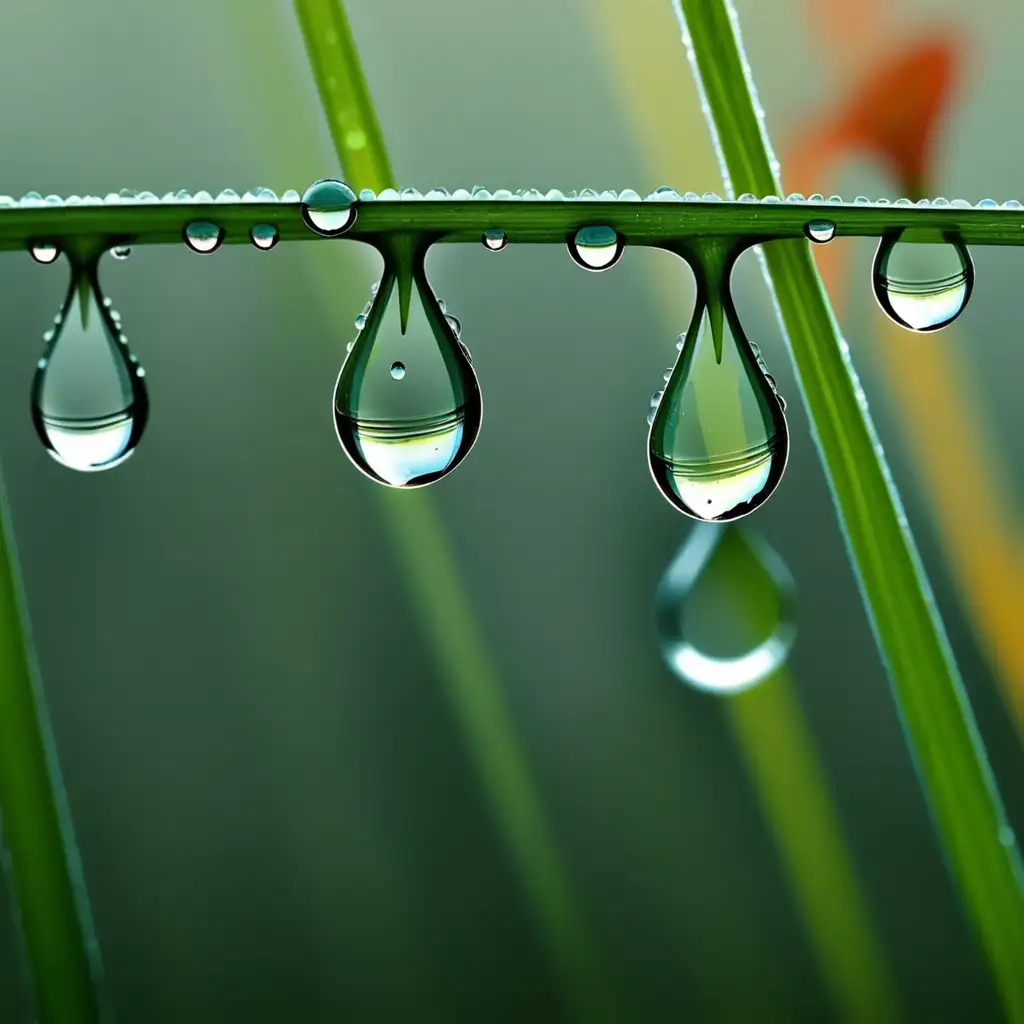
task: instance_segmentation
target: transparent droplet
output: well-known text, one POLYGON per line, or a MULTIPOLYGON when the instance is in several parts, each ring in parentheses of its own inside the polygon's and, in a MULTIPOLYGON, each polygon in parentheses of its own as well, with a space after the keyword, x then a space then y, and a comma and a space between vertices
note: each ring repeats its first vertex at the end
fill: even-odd
POLYGON ((649 435, 649 468, 661 492, 674 507, 693 518, 726 522, 748 515, 769 497, 781 479, 789 453, 788 430, 780 402, 743 332, 728 290, 710 299, 713 312, 700 300, 649 435))
POLYGON ((138 443, 148 418, 148 398, 143 371, 100 292, 96 265, 73 267, 71 284, 61 311, 59 324, 48 342, 33 381, 31 407, 33 423, 50 455, 69 468, 81 471, 94 471, 110 468, 126 460, 138 443))
POLYGON ((130 247, 126 245, 120 245, 114 247, 110 250, 112 257, 119 260, 127 260, 130 256, 132 251, 130 247))
POLYGON ((395 268, 387 264, 365 324, 342 368, 335 388, 334 411, 337 436, 346 453, 359 470, 378 482, 397 487, 417 487, 436 481, 451 472, 472 448, 479 431, 482 409, 479 385, 464 348, 460 344, 427 281, 420 252, 413 267, 408 322, 402 332, 399 289, 395 268), (402 379, 402 387, 395 387, 395 379, 402 379))
POLYGON ((189 248, 200 254, 210 254, 217 250, 223 241, 224 233, 223 229, 218 225, 208 221, 193 221, 184 228, 184 239, 189 248))
POLYGON ((576 263, 588 270, 595 271, 603 271, 609 269, 618 261, 624 248, 624 240, 613 228, 602 225, 581 227, 567 243, 569 252, 576 263))
POLYGON ((484 234, 482 240, 485 247, 492 251, 499 251, 505 248, 508 241, 506 233, 500 229, 488 229, 484 234))
POLYGON ((836 226, 833 222, 821 220, 812 221, 805 225, 804 231, 806 236, 812 241, 821 244, 831 241, 835 237, 836 226))
POLYGON ((874 292, 878 303, 890 318, 906 328, 920 332, 940 330, 956 319, 966 306, 973 288, 974 274, 973 262, 968 250, 958 235, 948 235, 946 242, 932 243, 899 242, 900 232, 894 232, 883 237, 876 252, 872 276, 874 292))
POLYGON ((61 254, 60 248, 55 242, 43 241, 31 244, 30 251, 32 258, 37 262, 45 265, 54 263, 61 254))
POLYGON ((361 314, 357 315, 354 321, 354 325, 356 329, 361 331, 365 327, 367 318, 364 313, 359 313, 361 314))
POLYGON ((337 236, 349 229, 356 220, 356 195, 348 185, 342 181, 334 179, 320 179, 308 187, 301 199, 301 215, 309 228, 319 234, 327 236, 337 236))
POLYGON ((278 242, 279 238, 279 233, 277 227, 271 224, 256 224, 251 227, 249 233, 252 244, 257 248, 263 251, 268 251, 274 248, 278 242))
POLYGON ((740 693, 766 679, 786 662, 796 636, 796 592, 793 578, 781 557, 753 530, 702 522, 690 531, 660 581, 655 596, 655 621, 662 656, 670 670, 683 682, 700 690, 725 695, 740 693))

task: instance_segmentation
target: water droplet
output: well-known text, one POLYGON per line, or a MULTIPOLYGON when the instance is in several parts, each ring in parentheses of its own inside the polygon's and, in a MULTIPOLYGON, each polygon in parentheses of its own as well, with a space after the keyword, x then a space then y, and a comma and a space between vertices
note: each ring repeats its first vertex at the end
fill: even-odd
POLYGON ((804 231, 806 236, 813 242, 821 244, 831 241, 835 235, 836 226, 832 221, 817 220, 812 221, 805 225, 804 231))
POLYGON ((148 397, 141 370, 100 292, 96 264, 72 267, 72 279, 60 316, 60 324, 48 342, 33 381, 31 409, 35 428, 50 454, 67 467, 83 472, 110 468, 124 461, 132 453, 142 434, 148 415, 148 397))
POLYGON ((618 260, 624 248, 624 242, 620 235, 611 227, 599 225, 580 228, 568 242, 568 250, 575 262, 586 269, 594 271, 604 271, 613 266, 618 260))
POLYGON ((702 522, 690 531, 661 579, 655 595, 655 621, 662 655, 668 667, 681 681, 700 690, 725 695, 739 693, 762 682, 785 663, 795 640, 796 591, 792 576, 782 559, 758 534, 746 529, 702 522))
POLYGON ((445 319, 457 339, 461 336, 462 326, 461 321, 453 315, 445 313, 445 319))
POLYGON ((256 224, 251 227, 249 233, 252 244, 257 248, 263 251, 268 251, 274 248, 278 242, 279 238, 279 233, 277 227, 271 224, 256 224))
POLYGON ((920 332, 939 330, 955 320, 966 306, 973 288, 974 274, 973 263, 967 248, 959 237, 951 234, 941 243, 900 243, 898 230, 883 237, 876 253, 872 277, 874 292, 878 303, 891 319, 909 329, 920 332))
POLYGON ((132 249, 126 245, 118 245, 120 246, 115 246, 110 250, 112 257, 118 260, 127 260, 131 255, 132 249))
POLYGON ((209 254, 215 252, 221 245, 224 235, 223 229, 210 221, 193 221, 187 225, 184 231, 184 239, 189 248, 200 254, 209 254))
POLYGON ((417 487, 436 481, 451 472, 472 448, 480 428, 482 405, 478 382, 468 358, 431 289, 423 267, 425 250, 410 254, 409 315, 404 332, 401 321, 401 287, 393 258, 386 257, 385 270, 365 324, 342 368, 335 388, 334 409, 337 436, 347 455, 360 470, 374 480, 395 487, 417 487), (405 379, 401 389, 394 386, 395 379, 405 379))
POLYGON ((508 241, 506 233, 500 229, 489 229, 484 233, 482 241, 485 247, 492 251, 499 251, 505 248, 508 241))
POLYGON ((301 215, 309 228, 319 234, 327 236, 337 236, 349 229, 355 221, 357 211, 355 206, 356 196, 350 187, 342 181, 334 179, 320 179, 308 187, 301 199, 301 215))
POLYGON ((361 313, 357 315, 354 321, 354 325, 356 329, 361 331, 365 327, 367 318, 365 313, 361 313))
POLYGON ((702 520, 731 521, 752 512, 770 496, 780 481, 788 458, 788 431, 782 408, 743 332, 728 289, 700 299, 649 436, 649 464, 654 480, 668 501, 683 513, 702 520))
POLYGON ((37 262, 45 265, 54 263, 61 254, 61 249, 55 242, 43 241, 31 244, 30 251, 32 258, 37 262))

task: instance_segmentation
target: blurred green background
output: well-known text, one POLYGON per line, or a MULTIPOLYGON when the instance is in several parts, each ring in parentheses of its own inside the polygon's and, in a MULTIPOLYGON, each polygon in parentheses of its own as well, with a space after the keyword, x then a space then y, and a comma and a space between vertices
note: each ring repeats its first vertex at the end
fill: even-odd
MULTIPOLYGON (((67 272, 7 254, 0 279, 0 445, 38 653, 116 1016, 120 1022, 566 1020, 556 981, 422 636, 371 484, 348 464, 333 435, 327 400, 376 266, 356 244, 282 245, 270 255, 231 246, 211 258, 153 246, 103 272, 151 386, 152 418, 139 452, 117 472, 78 476, 53 463, 33 436, 27 394, 43 331, 63 298, 67 272)), ((512 246, 499 256, 456 245, 431 254, 434 287, 462 321, 485 394, 484 430, 468 462, 433 492, 574 892, 622 1021, 827 1021, 835 1018, 721 700, 686 689, 662 665, 650 606, 656 583, 690 526, 655 491, 644 460, 645 412, 690 312, 689 274, 667 253, 631 250, 612 274, 585 275, 556 247, 512 246), (650 284, 669 272, 679 277, 672 309, 650 284)), ((0 193, 292 188, 338 171, 290 4, 41 0, 0 10, 0 123, 5 141, 0 193)), ((782 487, 752 521, 786 560, 800 588, 800 635, 790 663, 908 1021, 998 1021, 996 1001, 933 837, 775 322, 752 264, 740 269, 740 313, 788 398, 793 456, 782 487)), ((687 150, 655 177, 588 2, 527 0, 518 5, 349 1, 348 10, 400 183, 420 187, 692 188, 687 150)), ((1012 0, 903 2, 910 31, 946 16, 970 26, 972 58, 940 150, 938 190, 949 197, 1019 196, 1024 142, 1017 99, 1024 10, 1012 0)), ((870 247, 855 247, 844 327, 895 470, 1015 826, 1024 828, 1021 745, 960 602, 871 351, 870 247)), ((1018 508, 1021 498, 1024 250, 977 251, 977 291, 957 330, 1018 508)), ((768 120, 777 139, 794 134, 834 87, 799 0, 737 4, 768 120)), ((0 1021, 23 1019, 13 928, 0 927, 0 1021)), ((852 162, 829 192, 895 194, 877 166, 852 162)), ((667 0, 641 0, 634 18, 655 39, 679 34, 667 0)))

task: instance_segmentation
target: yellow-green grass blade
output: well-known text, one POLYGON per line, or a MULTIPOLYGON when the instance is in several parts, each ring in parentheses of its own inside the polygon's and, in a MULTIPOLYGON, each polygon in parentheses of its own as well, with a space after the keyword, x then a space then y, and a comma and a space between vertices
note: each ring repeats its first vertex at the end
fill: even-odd
MULTIPOLYGON (((1024 880, 1019 851, 1006 819, 965 692, 897 493, 861 395, 857 380, 806 243, 783 241, 765 247, 765 259, 808 413, 871 624, 890 678, 909 747, 950 868, 987 957, 1008 1017, 1024 1022, 1024 880)), ((735 13, 725 0, 674 0, 721 157, 735 190, 766 194, 778 190, 777 169, 764 131, 740 42, 735 13)))

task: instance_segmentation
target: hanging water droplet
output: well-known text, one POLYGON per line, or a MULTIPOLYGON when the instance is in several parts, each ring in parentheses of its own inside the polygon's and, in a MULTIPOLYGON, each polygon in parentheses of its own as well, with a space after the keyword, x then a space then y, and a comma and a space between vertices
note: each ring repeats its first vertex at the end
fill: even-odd
POLYGON ((876 253, 872 276, 874 292, 878 303, 891 319, 910 330, 928 332, 941 329, 956 319, 966 306, 973 288, 974 276, 973 262, 967 248, 957 235, 947 235, 944 243, 917 243, 899 242, 900 232, 894 232, 883 237, 876 253))
POLYGON ((581 227, 567 243, 569 253, 577 264, 588 270, 595 271, 606 271, 617 262, 624 248, 624 240, 613 228, 601 225, 581 227))
POLYGON ((768 678, 785 663, 795 639, 796 590, 793 579, 782 558, 757 534, 747 529, 704 523, 693 527, 660 580, 655 596, 655 620, 662 655, 669 669, 682 681, 700 690, 725 695, 741 692, 768 678))
POLYGON ((833 222, 822 220, 812 221, 805 225, 804 230, 806 237, 816 243, 823 244, 832 240, 835 236, 836 226, 833 222))
POLYGON ((488 229, 484 234, 482 240, 485 247, 492 251, 500 251, 506 247, 508 241, 506 233, 500 229, 488 229))
POLYGON ((120 260, 125 260, 129 258, 132 251, 130 247, 126 245, 119 245, 113 247, 110 251, 113 258, 120 260))
POLYGON ((50 454, 61 463, 80 472, 108 469, 124 461, 133 451, 142 434, 148 415, 148 395, 143 379, 145 375, 100 292, 96 264, 72 267, 72 280, 60 315, 59 327, 51 335, 33 380, 31 409, 34 426, 50 454))
POLYGON ((427 282, 423 265, 425 251, 410 253, 411 273, 408 322, 403 332, 401 320, 401 297, 397 271, 390 256, 365 324, 339 374, 334 397, 335 424, 340 443, 357 468, 376 481, 396 487, 417 487, 436 481, 451 472, 472 448, 479 432, 482 406, 478 382, 466 353, 427 282), (394 380, 403 380, 403 387, 395 387, 394 380))
POLYGON ((456 338, 461 337, 462 326, 461 321, 455 316, 450 314, 446 314, 445 318, 448 324, 456 338))
POLYGON ((250 240, 255 247, 263 251, 268 251, 274 248, 278 242, 279 238, 278 228, 271 224, 255 224, 250 229, 250 240))
POLYGON ((356 220, 356 195, 348 185, 342 181, 334 179, 320 179, 309 186, 302 197, 301 204, 301 215, 309 228, 319 234, 327 236, 337 236, 349 229, 356 220))
POLYGON ((30 251, 32 258, 37 262, 45 265, 54 263, 61 254, 60 248, 55 242, 43 241, 30 244, 30 251))
POLYGON ((209 254, 215 252, 221 245, 224 235, 223 229, 211 222, 205 221, 193 221, 188 224, 184 230, 184 239, 189 248, 200 254, 209 254))
POLYGON ((702 520, 731 521, 752 512, 770 496, 780 481, 788 458, 788 432, 782 408, 744 334, 727 288, 700 301, 649 435, 649 465, 656 484, 670 503, 683 513, 702 520))

